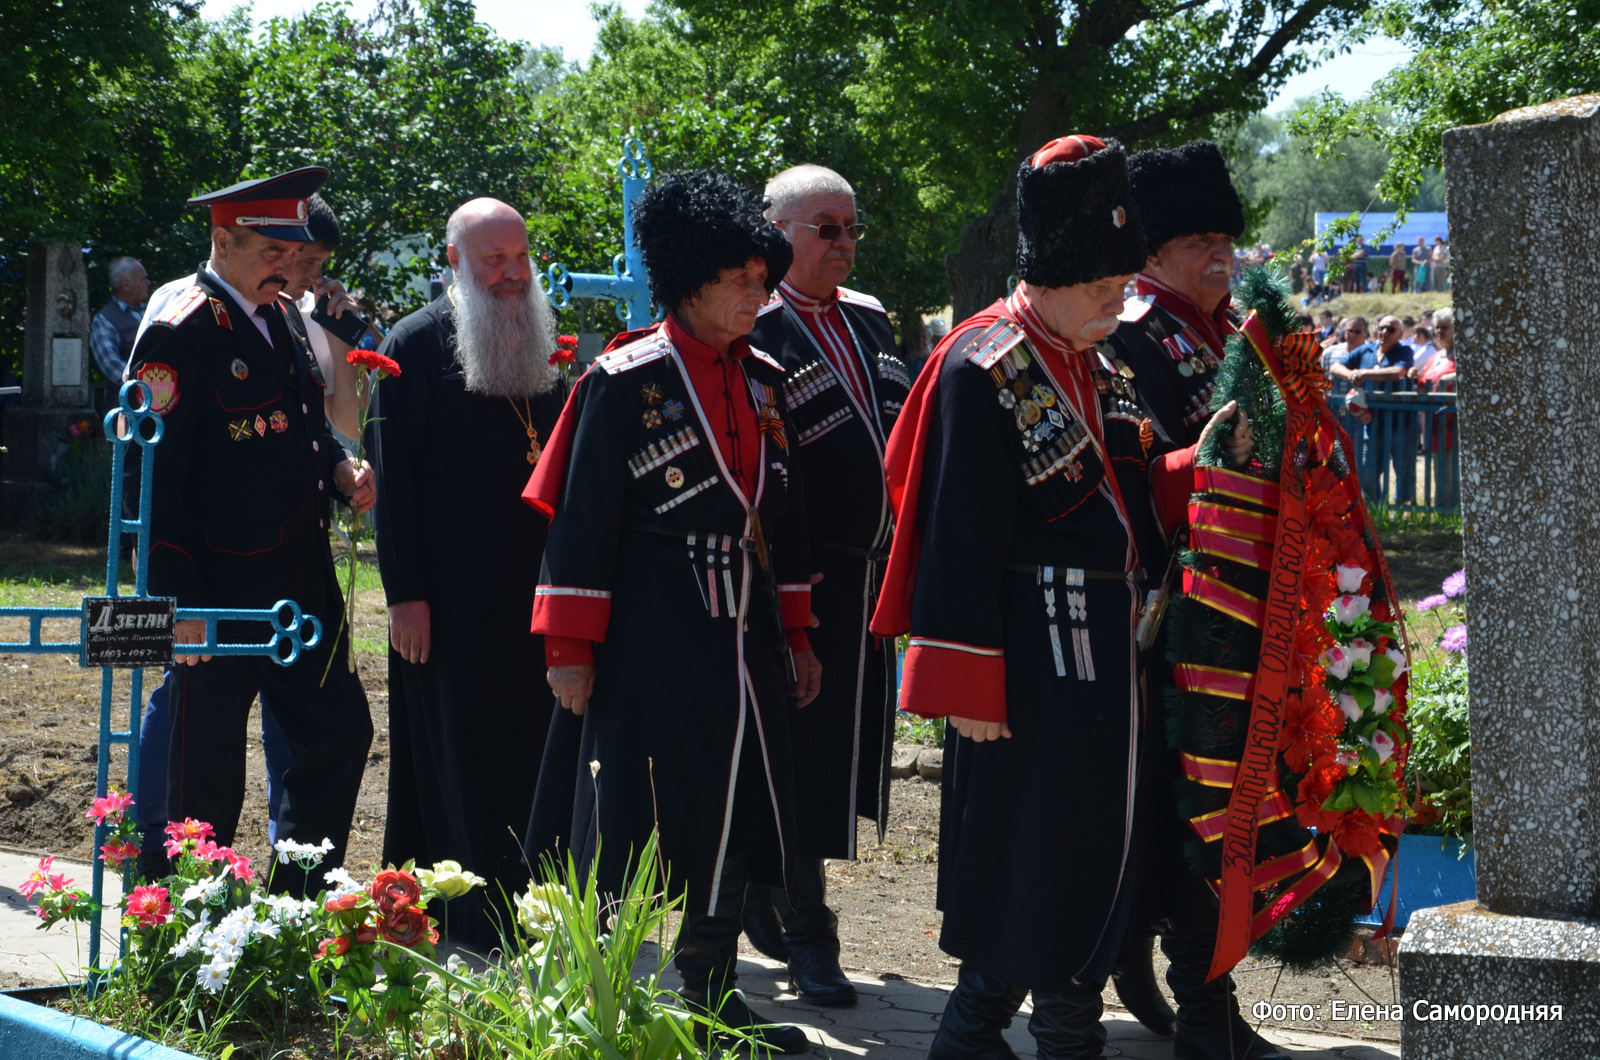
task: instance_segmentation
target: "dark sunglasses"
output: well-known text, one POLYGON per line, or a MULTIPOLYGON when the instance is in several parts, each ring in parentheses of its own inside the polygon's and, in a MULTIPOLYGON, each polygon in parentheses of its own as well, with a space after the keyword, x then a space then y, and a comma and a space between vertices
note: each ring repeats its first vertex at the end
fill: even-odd
POLYGON ((780 223, 801 225, 816 230, 818 237, 824 241, 831 242, 836 240, 844 233, 848 233, 852 242, 861 240, 868 226, 859 223, 846 226, 837 223, 821 224, 813 224, 796 221, 785 221, 780 223))
POLYGON ((1394 332, 1400 330, 1398 326, 1392 325, 1384 325, 1379 327, 1378 332, 1383 333, 1394 332))

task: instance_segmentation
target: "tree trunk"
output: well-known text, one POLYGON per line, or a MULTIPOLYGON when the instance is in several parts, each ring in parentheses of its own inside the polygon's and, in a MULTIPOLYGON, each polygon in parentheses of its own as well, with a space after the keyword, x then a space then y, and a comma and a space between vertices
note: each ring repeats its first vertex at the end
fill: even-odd
POLYGON ((1016 175, 1013 169, 986 213, 970 224, 963 234, 959 249, 946 255, 945 262, 951 285, 954 323, 958 323, 1008 294, 1008 279, 1015 273, 1017 240, 1016 175))

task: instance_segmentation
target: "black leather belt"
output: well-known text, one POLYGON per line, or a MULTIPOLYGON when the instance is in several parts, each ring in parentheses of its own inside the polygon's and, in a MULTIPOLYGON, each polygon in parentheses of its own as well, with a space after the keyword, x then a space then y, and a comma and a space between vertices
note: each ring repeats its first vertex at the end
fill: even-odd
MULTIPOLYGON (((1145 573, 1141 567, 1128 572, 1082 570, 1081 575, 1085 580, 1125 581, 1135 583, 1144 581, 1145 573)), ((1036 575, 1048 566, 1059 572, 1079 569, 1063 564, 1033 564, 1005 563, 1004 570, 1036 575)))
POLYGON ((865 549, 826 539, 812 539, 811 544, 824 550, 833 552, 872 562, 881 562, 887 559, 889 552, 887 547, 870 549, 865 549))

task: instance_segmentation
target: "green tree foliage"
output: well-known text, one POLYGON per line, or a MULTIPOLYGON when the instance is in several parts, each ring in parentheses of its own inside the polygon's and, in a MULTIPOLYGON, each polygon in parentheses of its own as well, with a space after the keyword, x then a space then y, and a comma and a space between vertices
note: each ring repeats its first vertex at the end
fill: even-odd
MULTIPOLYGON (((1383 200, 1377 188, 1390 159, 1387 150, 1376 140, 1349 138, 1319 157, 1313 146, 1290 133, 1280 118, 1260 114, 1247 120, 1227 145, 1235 185, 1251 208, 1251 231, 1248 238, 1263 240, 1276 249, 1290 248, 1313 236, 1316 211, 1342 213, 1395 210, 1398 204, 1383 200)), ((1412 207, 1421 210, 1443 210, 1443 181, 1437 170, 1428 171, 1412 207)))
POLYGON ((1338 152, 1338 145, 1351 137, 1375 139, 1391 153, 1378 188, 1383 198, 1398 203, 1412 203, 1424 186, 1429 169, 1442 164, 1442 132, 1454 126, 1484 122, 1507 110, 1600 90, 1600 0, 1384 0, 1364 27, 1366 32, 1381 32, 1402 42, 1415 53, 1411 61, 1382 78, 1364 98, 1350 100, 1329 92, 1290 118, 1290 129, 1323 156, 1338 152))

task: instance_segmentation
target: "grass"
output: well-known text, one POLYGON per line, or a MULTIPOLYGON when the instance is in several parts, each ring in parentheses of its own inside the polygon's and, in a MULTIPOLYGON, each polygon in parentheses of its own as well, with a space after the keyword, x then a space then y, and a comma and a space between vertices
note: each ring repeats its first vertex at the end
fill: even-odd
POLYGON ((1355 294, 1343 295, 1328 303, 1303 310, 1315 315, 1325 308, 1333 312, 1337 317, 1359 315, 1367 317, 1369 321, 1375 321, 1379 316, 1391 314, 1400 317, 1411 316, 1420 322, 1424 311, 1451 305, 1451 292, 1429 292, 1425 293, 1379 294, 1355 294))

